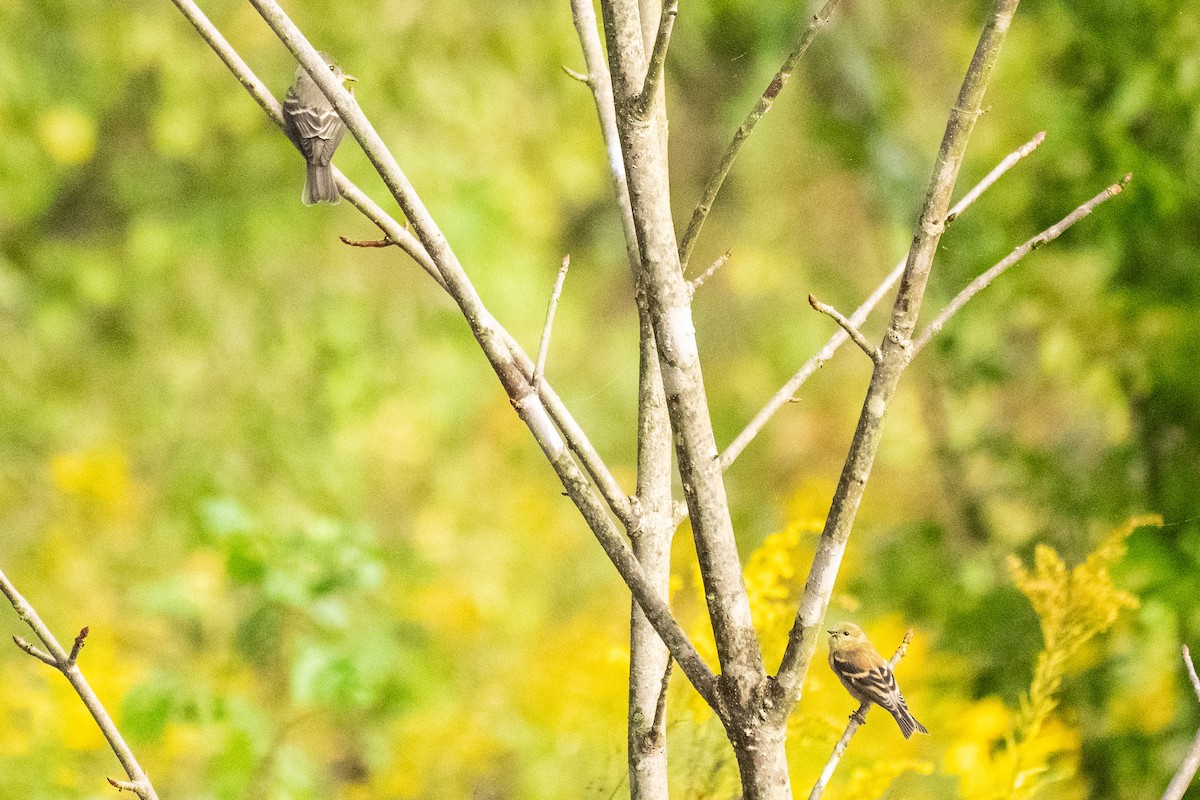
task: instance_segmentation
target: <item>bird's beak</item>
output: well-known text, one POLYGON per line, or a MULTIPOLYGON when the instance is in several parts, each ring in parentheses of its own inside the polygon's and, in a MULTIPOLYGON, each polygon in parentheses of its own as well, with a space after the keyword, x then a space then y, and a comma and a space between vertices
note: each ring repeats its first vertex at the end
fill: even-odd
POLYGON ((354 88, 352 84, 356 82, 357 78, 351 75, 343 75, 341 79, 343 87, 353 96, 354 88))
POLYGON ((834 630, 827 630, 827 633, 831 635, 833 635, 837 632, 834 630))
POLYGON ((357 78, 351 75, 343 75, 341 79, 344 82, 356 82, 357 78))

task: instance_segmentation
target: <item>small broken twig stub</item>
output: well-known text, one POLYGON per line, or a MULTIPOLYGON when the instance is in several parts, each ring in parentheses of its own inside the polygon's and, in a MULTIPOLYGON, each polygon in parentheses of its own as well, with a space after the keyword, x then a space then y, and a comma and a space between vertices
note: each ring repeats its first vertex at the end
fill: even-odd
POLYGON ((345 244, 352 247, 367 248, 384 248, 392 246, 399 246, 399 243, 386 236, 382 239, 376 240, 357 240, 342 236, 338 238, 345 244))

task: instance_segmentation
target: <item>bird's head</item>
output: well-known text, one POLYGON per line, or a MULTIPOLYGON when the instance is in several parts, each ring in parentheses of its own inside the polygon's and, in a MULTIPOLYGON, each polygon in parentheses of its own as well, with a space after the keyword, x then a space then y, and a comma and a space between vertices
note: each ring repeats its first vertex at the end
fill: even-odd
POLYGON ((834 629, 826 631, 830 634, 830 649, 840 649, 867 641, 867 637, 858 625, 847 622, 839 623, 834 629))
MULTIPOLYGON (((333 74, 347 90, 353 93, 353 87, 351 84, 357 81, 356 77, 346 74, 331 56, 327 53, 323 52, 319 52, 319 54, 325 62, 330 70, 333 74)), ((298 66, 296 76, 299 84, 312 83, 312 80, 303 66, 298 66)))

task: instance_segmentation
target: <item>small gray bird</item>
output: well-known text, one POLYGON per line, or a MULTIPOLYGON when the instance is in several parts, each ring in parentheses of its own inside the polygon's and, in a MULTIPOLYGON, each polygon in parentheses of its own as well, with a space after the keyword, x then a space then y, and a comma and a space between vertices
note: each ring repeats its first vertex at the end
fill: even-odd
MULTIPOLYGON (((306 179, 301 201, 306 205, 321 203, 337 204, 340 200, 340 194, 335 183, 331 166, 331 160, 345 132, 345 126, 330 102, 302 65, 297 68, 295 80, 282 103, 286 134, 300 147, 307 164, 306 179)), ((332 73, 344 83, 357 80, 352 76, 343 74, 341 69, 328 54, 321 52, 321 56, 328 65, 332 73)))

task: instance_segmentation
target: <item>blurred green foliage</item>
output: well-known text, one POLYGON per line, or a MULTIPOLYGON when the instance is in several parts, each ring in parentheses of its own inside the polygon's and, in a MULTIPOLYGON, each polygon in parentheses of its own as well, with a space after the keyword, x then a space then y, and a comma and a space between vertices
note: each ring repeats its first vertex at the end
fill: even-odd
MULTIPOLYGON (((622 795, 627 596, 514 415, 453 306, 397 252, 347 249, 336 238, 374 236, 354 209, 301 207, 301 161, 169 2, 0 4, 0 564, 64 640, 90 624, 84 667, 166 798, 538 798, 622 795)), ((909 373, 895 404, 831 613, 870 622, 881 648, 915 624, 918 640, 900 670, 913 709, 945 732, 913 745, 890 796, 956 797, 963 746, 995 736, 1030 679, 1042 644, 1036 616, 1008 579, 1004 558, 1047 542, 1074 565, 1117 523, 1146 510, 1163 514, 1165 526, 1135 531, 1114 580, 1143 602, 1087 648, 1063 686, 1054 724, 1083 754, 1072 792, 1120 799, 1159 795, 1200 721, 1178 661, 1178 645, 1200 637, 1200 278, 1200 18, 1179 2, 1047 1, 1020 10, 968 156, 964 185, 1043 128, 1047 142, 948 230, 926 302, 934 311, 975 274, 1129 170, 1130 189, 971 302, 909 373)), ((547 373, 627 487, 633 484, 636 330, 627 268, 589 94, 559 71, 581 61, 565 1, 310 0, 288 6, 300 26, 360 79, 356 94, 443 227, 493 313, 532 349, 561 255, 573 255, 547 373)), ((985 3, 846 3, 743 152, 694 255, 695 272, 732 245, 734 258, 697 296, 696 313, 718 441, 725 443, 833 330, 804 301, 810 291, 842 308, 853 308, 902 254, 985 3)), ((737 529, 751 573, 773 563, 764 603, 803 579, 777 570, 783 552, 803 567, 857 416, 868 365, 847 351, 815 377, 728 473, 737 529)), ((803 6, 748 0, 683 3, 668 67, 675 206, 683 220, 733 130, 782 59, 806 15, 803 6)), ((119 768, 62 680, 12 648, 0 650, 0 797, 102 797, 119 768)), ((682 713, 670 733, 684 797, 728 796, 720 733, 682 713)), ((269 85, 282 94, 295 68, 248 4, 214 0, 203 6, 269 85)), ((809 786, 851 706, 817 687, 805 698, 793 737, 797 788, 809 786)), ((900 770, 890 732, 868 724, 843 764, 842 796, 879 796, 900 770)), ((337 163, 381 202, 387 195, 349 139, 337 163)), ((689 585, 688 536, 677 538, 680 581, 689 585)))

